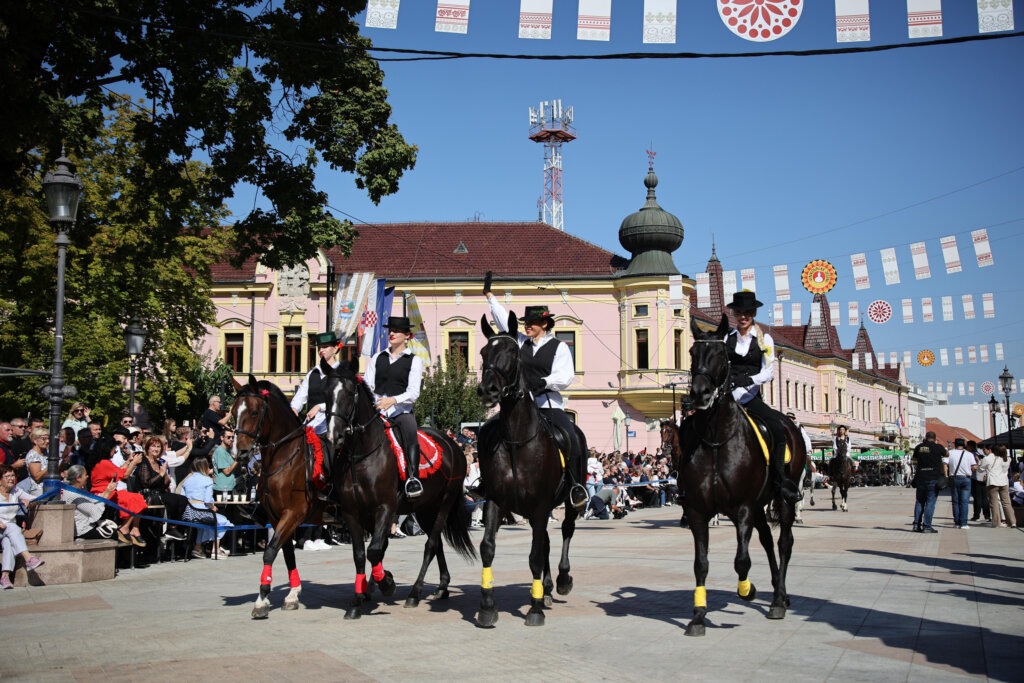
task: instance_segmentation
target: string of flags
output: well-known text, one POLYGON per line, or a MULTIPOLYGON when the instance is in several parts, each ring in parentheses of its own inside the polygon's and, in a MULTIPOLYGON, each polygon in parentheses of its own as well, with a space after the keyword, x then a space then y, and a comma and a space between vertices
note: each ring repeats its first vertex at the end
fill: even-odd
MULTIPOLYGON (((866 308, 866 316, 870 322, 881 325, 893 320, 895 307, 886 300, 878 299, 869 303, 866 308)), ((698 307, 710 306, 710 281, 706 274, 697 274, 698 307)), ((943 296, 939 298, 942 322, 949 322, 957 320, 954 296, 943 296)), ((962 294, 959 298, 963 320, 976 320, 976 313, 973 294, 962 294)), ((900 320, 907 325, 915 322, 915 300, 903 297, 900 301, 901 316, 900 320)), ((861 322, 861 306, 859 301, 848 301, 846 305, 847 315, 845 319, 848 326, 859 326, 861 322)), ((920 301, 921 321, 928 324, 935 321, 933 297, 922 297, 920 301)), ((994 293, 982 293, 982 318, 989 319, 995 318, 994 293)), ((829 301, 831 326, 838 327, 843 325, 842 302, 829 301)), ((785 325, 785 304, 776 302, 772 306, 771 323, 777 325, 785 325)), ((804 325, 802 314, 803 309, 800 302, 791 302, 791 325, 804 325)), ((730 281, 734 284, 731 289, 727 286, 723 287, 726 299, 730 299, 735 289, 735 278, 727 280, 728 271, 723 271, 723 283, 730 281)), ((820 309, 812 307, 810 325, 815 326, 821 325, 820 309)), ((756 292, 752 287, 744 287, 756 292)))
MULTIPOLYGON (((769 42, 784 37, 798 25, 805 2, 798 0, 703 0, 714 3, 724 27, 737 37, 754 42, 769 42)), ((642 42, 652 44, 675 44, 677 37, 677 0, 643 0, 642 42)), ((866 42, 871 40, 870 0, 835 0, 835 27, 837 43, 866 42)), ((576 40, 609 41, 612 29, 612 0, 578 0, 576 40)), ((554 0, 520 0, 517 35, 521 39, 551 40, 554 17, 554 0)), ((942 37, 943 33, 942 0, 907 0, 907 30, 909 39, 942 37)), ((978 30, 981 34, 1014 30, 1013 0, 977 0, 978 30)), ((435 32, 468 34, 471 0, 437 0, 435 14, 435 32)), ((401 2, 397 0, 368 0, 365 24, 368 28, 397 29, 401 2)))
MULTIPOLYGON (((997 389, 996 384, 991 381, 987 380, 978 385, 974 382, 928 382, 926 386, 926 393, 933 395, 944 395, 974 396, 976 385, 982 394, 989 396, 994 395, 997 389)), ((1010 393, 1024 393, 1024 380, 1014 380, 1010 388, 1010 393)))
MULTIPOLYGON (((854 352, 851 356, 851 367, 856 370, 861 369, 869 370, 876 369, 896 369, 901 362, 904 367, 910 367, 914 359, 920 367, 931 367, 937 360, 935 352, 929 349, 924 349, 917 353, 916 357, 909 351, 854 352)), ((986 363, 990 362, 989 344, 966 346, 966 360, 967 364, 986 363)), ((955 365, 965 365, 965 347, 953 347, 952 357, 955 365)), ((940 348, 938 358, 940 365, 944 367, 950 365, 949 348, 940 348)), ((995 361, 1004 361, 1004 349, 1002 341, 994 344, 995 361)))

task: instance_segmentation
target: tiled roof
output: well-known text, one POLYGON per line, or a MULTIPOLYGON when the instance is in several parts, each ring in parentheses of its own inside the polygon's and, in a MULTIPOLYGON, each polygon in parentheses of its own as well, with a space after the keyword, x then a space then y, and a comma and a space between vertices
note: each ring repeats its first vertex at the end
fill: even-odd
POLYGON ((950 447, 956 438, 962 438, 966 441, 971 440, 978 442, 983 440, 965 428, 948 425, 941 420, 936 418, 927 418, 926 423, 926 430, 936 432, 936 442, 944 446, 948 443, 950 447))

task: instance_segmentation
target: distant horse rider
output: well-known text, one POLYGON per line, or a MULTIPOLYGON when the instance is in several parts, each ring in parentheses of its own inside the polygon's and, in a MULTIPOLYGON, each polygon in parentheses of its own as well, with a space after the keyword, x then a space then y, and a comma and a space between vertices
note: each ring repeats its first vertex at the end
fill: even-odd
MULTIPOLYGON (((307 429, 311 429, 316 438, 307 438, 307 442, 314 448, 314 464, 313 481, 315 486, 322 491, 328 488, 330 474, 325 470, 324 454, 328 453, 326 432, 327 428, 325 415, 327 398, 325 390, 326 384, 323 372, 318 364, 314 364, 312 369, 307 373, 289 405, 298 417, 303 406, 309 406, 304 419, 307 429)), ((333 331, 315 334, 314 339, 318 348, 318 354, 332 367, 338 367, 337 353, 339 340, 333 331)))
POLYGON ((761 398, 761 386, 774 378, 774 341, 770 334, 762 330, 754 321, 757 309, 763 305, 751 290, 742 290, 734 293, 732 302, 727 305, 733 312, 738 325, 731 330, 725 340, 730 364, 733 397, 747 412, 760 418, 765 424, 771 434, 773 445, 769 459, 773 497, 781 496, 786 502, 795 503, 804 497, 797 485, 785 476, 786 432, 783 423, 785 416, 768 406, 761 398))
POLYGON ((836 429, 836 434, 833 439, 833 457, 837 456, 840 450, 849 455, 851 441, 845 425, 839 425, 836 429))
POLYGON ((388 330, 389 347, 373 357, 367 365, 364 380, 374 395, 376 408, 399 430, 403 444, 406 467, 405 496, 410 499, 420 496, 424 489, 418 477, 420 456, 414 405, 420 394, 424 364, 422 358, 414 354, 407 344, 412 335, 410 318, 391 316, 385 326, 388 330))
MULTIPOLYGON (((570 441, 566 471, 570 482, 569 504, 578 511, 583 509, 588 501, 587 491, 578 479, 583 472, 584 455, 580 452, 581 446, 575 436, 575 426, 565 413, 561 391, 569 387, 575 376, 575 366, 572 355, 567 345, 552 334, 554 319, 547 306, 527 306, 521 321, 526 334, 518 333, 521 366, 527 388, 532 395, 542 415, 562 431, 570 441)), ((493 319, 501 332, 508 332, 508 313, 489 290, 489 273, 484 289, 493 319)))

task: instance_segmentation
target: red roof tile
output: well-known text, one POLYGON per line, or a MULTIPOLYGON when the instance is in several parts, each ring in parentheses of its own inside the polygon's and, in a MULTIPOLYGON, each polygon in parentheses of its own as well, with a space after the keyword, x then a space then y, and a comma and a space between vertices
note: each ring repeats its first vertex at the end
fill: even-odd
POLYGON ((948 425, 941 420, 936 418, 927 418, 926 423, 926 430, 936 432, 936 440, 939 444, 951 446, 956 438, 963 438, 965 441, 970 440, 977 442, 983 440, 965 428, 948 425))

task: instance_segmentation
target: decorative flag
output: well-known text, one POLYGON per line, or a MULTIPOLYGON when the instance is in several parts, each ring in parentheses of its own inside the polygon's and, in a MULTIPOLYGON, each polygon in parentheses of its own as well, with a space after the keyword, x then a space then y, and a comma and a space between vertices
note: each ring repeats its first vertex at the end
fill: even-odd
POLYGON ((682 282, 682 275, 671 275, 669 278, 669 303, 673 306, 681 306, 684 302, 684 298, 682 282))
POLYGON ((910 38, 935 37, 942 36, 942 19, 941 0, 907 0, 908 22, 908 33, 910 38))
POLYGON ((873 370, 873 357, 871 353, 868 352, 864 354, 865 370, 873 370))
POLYGON ((946 385, 946 393, 950 395, 954 394, 953 393, 953 383, 949 381, 946 385))
POLYGON ((1004 360, 1004 352, 1003 343, 999 342, 994 344, 996 360, 1000 361, 1004 360))
POLYGON ((952 296, 942 296, 941 301, 942 313, 943 321, 952 321, 954 316, 953 309, 952 296))
POLYGON ((983 311, 983 317, 987 319, 995 317, 994 308, 994 295, 991 293, 985 293, 982 295, 983 311))
POLYGON ((394 287, 386 287, 386 282, 383 277, 376 280, 376 287, 371 289, 371 293, 367 303, 366 316, 364 324, 366 331, 363 340, 361 355, 371 357, 387 346, 387 334, 384 325, 390 315, 394 296, 394 287), (370 307, 371 300, 375 306, 371 311, 370 307))
POLYGON ((975 318, 975 312, 973 298, 972 294, 964 294, 962 297, 962 301, 965 319, 970 320, 975 318))
POLYGON ((773 271, 776 291, 776 299, 780 301, 788 301, 790 298, 790 286, 788 274, 788 265, 778 265, 773 267, 773 271))
POLYGON ((730 301, 737 290, 736 270, 723 271, 722 281, 723 287, 723 294, 725 301, 730 301))
POLYGON ((408 340, 407 345, 415 355, 421 358, 425 365, 430 365, 431 360, 431 356, 428 337, 416 296, 413 293, 406 295, 406 305, 407 313, 413 334, 413 338, 408 340))
POLYGON ((965 383, 963 382, 958 382, 958 395, 963 396, 965 393, 965 383))
POLYGON ((1013 0, 978 0, 978 14, 979 32, 984 33, 1014 30, 1013 0))
POLYGON ((925 242, 918 242, 911 244, 911 251, 913 263, 915 271, 915 278, 917 280, 930 278, 930 270, 925 242))
POLYGON ((792 304, 791 319, 791 324, 794 326, 798 326, 802 324, 802 316, 801 303, 797 302, 792 304))
POLYGON ((929 296, 922 298, 922 318, 923 322, 928 323, 933 322, 934 319, 932 305, 932 300, 929 296))
POLYGON ((851 258, 855 287, 856 290, 861 290, 869 288, 870 284, 865 253, 851 254, 851 258))
POLYGON ((711 306, 710 284, 708 272, 696 273, 696 282, 697 304, 698 308, 707 308, 711 306))
POLYGON ((374 282, 373 273, 363 272, 359 273, 344 273, 339 276, 333 318, 335 332, 343 345, 347 339, 356 337, 360 321, 360 316, 364 308, 368 294, 374 282))
POLYGON ((903 356, 902 358, 904 367, 909 367, 912 362, 912 356, 910 351, 903 351, 903 356))
POLYGON ((834 301, 829 303, 831 324, 835 327, 839 327, 841 324, 841 308, 839 302, 834 301))
POLYGON ((785 325, 784 314, 784 305, 781 303, 773 303, 773 317, 772 317, 774 325, 785 325))
POLYGON ((811 310, 810 325, 816 327, 821 325, 821 303, 819 299, 811 302, 811 310))
POLYGON ((852 369, 857 370, 859 369, 859 364, 860 354, 856 352, 852 354, 851 361, 851 365, 852 369))
POLYGON ((835 0, 836 28, 837 42, 857 42, 870 41, 870 25, 869 4, 868 0, 835 0))
POLYGON ((979 345, 980 362, 985 363, 989 362, 989 358, 988 347, 987 345, 979 345))
POLYGON ((948 349, 944 348, 940 348, 940 362, 942 366, 949 366, 949 360, 948 349))
POLYGON ((895 369, 898 364, 898 354, 895 352, 889 352, 889 364, 891 368, 895 369))
POLYGON ((978 266, 980 268, 994 265, 993 257, 986 229, 982 228, 971 233, 978 266))
POLYGON ((815 260, 808 263, 804 268, 801 275, 801 282, 805 289, 812 294, 823 294, 832 290, 837 281, 837 272, 834 266, 826 260, 815 260))
POLYGON ((676 43, 676 0, 644 0, 643 43, 676 43))
POLYGON ((928 367, 935 363, 935 355, 931 350, 925 349, 918 353, 917 358, 917 363, 923 367, 928 367))
POLYGON ((980 389, 983 394, 990 395, 994 394, 995 388, 994 383, 990 381, 986 381, 981 384, 980 389))
POLYGON ((975 383, 973 382, 969 382, 968 385, 968 395, 973 396, 975 392, 975 383))
POLYGON ((962 365, 964 362, 963 352, 962 347, 954 347, 954 357, 956 365, 962 365))
POLYGON ((470 0, 438 0, 435 21, 435 32, 444 32, 465 34, 468 32, 469 10, 470 0))
POLYGON ((935 382, 929 382, 928 384, 927 393, 934 393, 935 386, 935 382))
POLYGON ((886 285, 900 284, 900 279, 897 259, 896 258, 895 248, 880 249, 880 251, 886 285))
POLYGON ((885 352, 877 352, 877 369, 885 369, 886 365, 886 356, 885 352))
POLYGON ((977 351, 975 346, 968 346, 968 363, 977 363, 977 351))
POLYGON ((578 17, 577 40, 610 41, 611 9, 611 0, 579 0, 578 11, 578 17))
POLYGON ((729 30, 739 37, 756 42, 767 42, 781 37, 790 31, 800 19, 804 3, 799 0, 766 0, 762 2, 754 3, 749 0, 718 0, 716 4, 721 18, 729 30))
POLYGON ((859 321, 859 309, 858 302, 854 301, 848 303, 848 324, 854 326, 858 325, 859 321))
POLYGON ((892 315, 892 308, 890 304, 883 300, 876 300, 869 304, 868 309, 868 316, 871 321, 877 324, 883 324, 889 321, 892 315))
POLYGON ((914 319, 912 299, 904 298, 902 300, 903 322, 906 323, 913 323, 914 319))
POLYGON ((940 239, 941 246, 947 274, 953 274, 963 271, 960 260, 955 236, 947 236, 940 239))
POLYGON ((368 0, 366 14, 366 19, 365 26, 369 28, 396 29, 397 27, 400 0, 368 0))
POLYGON ((748 268, 740 270, 741 284, 741 289, 750 290, 756 294, 756 285, 755 270, 752 268, 748 268))
POLYGON ((376 336, 376 329, 379 321, 377 313, 378 299, 383 297, 384 279, 379 277, 369 289, 366 302, 359 325, 358 334, 361 340, 360 355, 370 357, 374 340, 376 336))
POLYGON ((521 0, 518 37, 524 39, 550 39, 552 27, 552 14, 553 0, 521 0))

